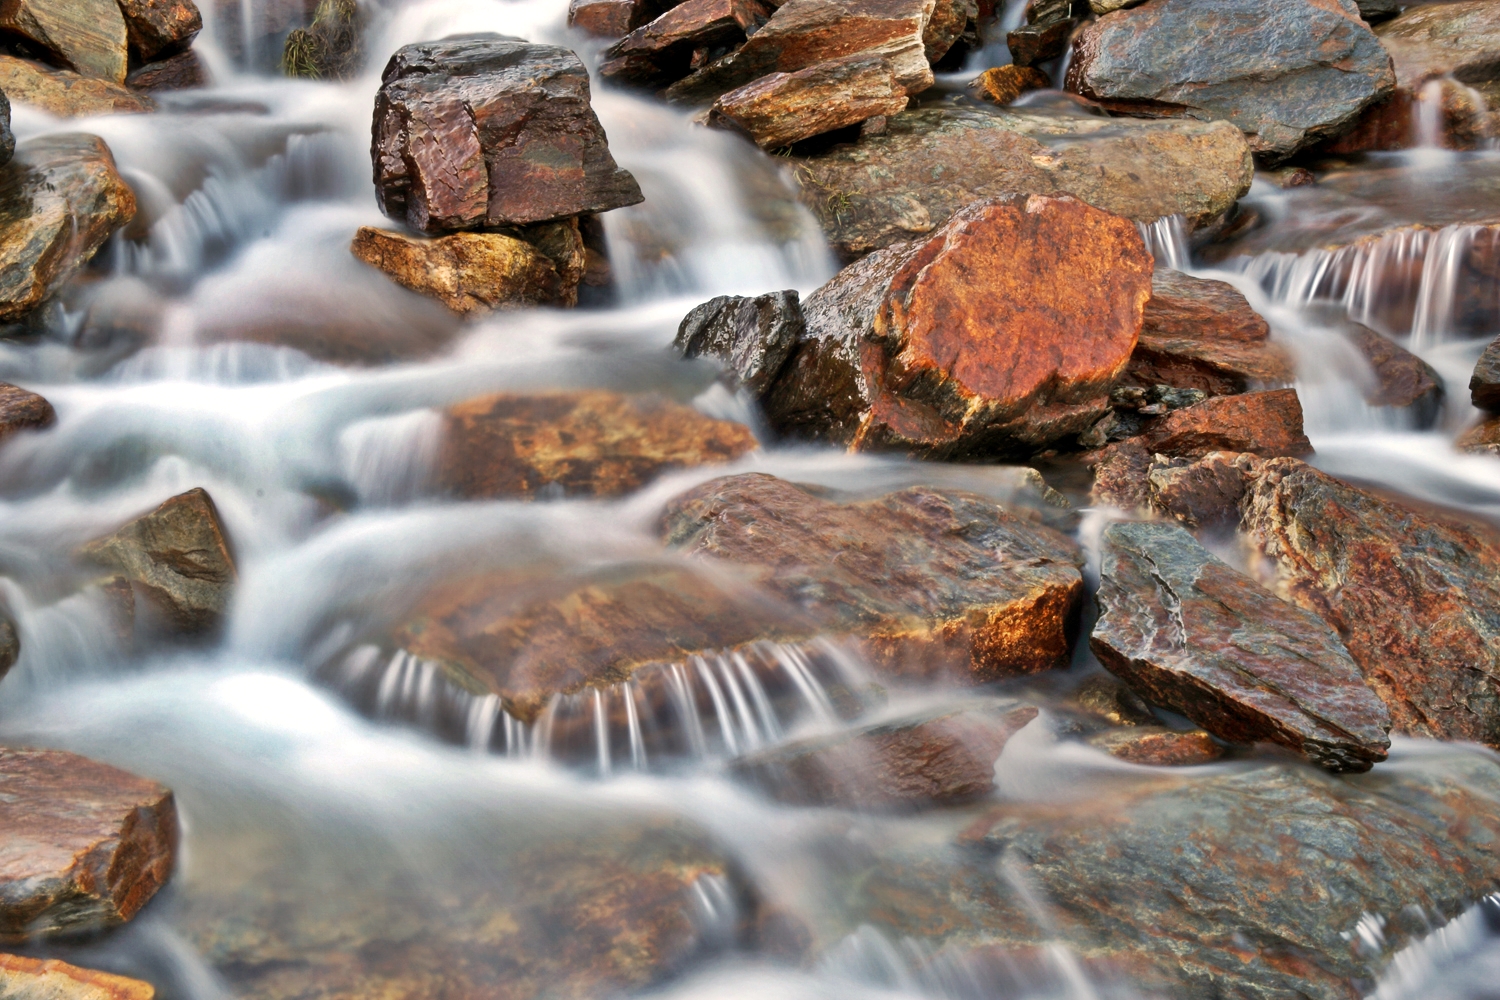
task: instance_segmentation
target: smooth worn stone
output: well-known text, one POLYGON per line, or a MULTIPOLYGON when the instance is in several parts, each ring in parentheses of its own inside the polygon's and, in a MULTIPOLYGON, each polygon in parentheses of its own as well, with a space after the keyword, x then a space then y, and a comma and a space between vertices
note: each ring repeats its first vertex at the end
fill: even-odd
POLYGON ((1369 363, 1375 375, 1375 382, 1364 398, 1369 405, 1397 408, 1408 412, 1418 428, 1432 427, 1440 415, 1445 393, 1442 376, 1419 357, 1365 326, 1350 322, 1345 327, 1346 336, 1369 363))
POLYGON ((57 293, 91 258, 115 230, 135 218, 135 195, 117 172, 112 155, 102 139, 84 134, 53 134, 21 143, 10 163, 0 168, 0 321, 16 321, 57 293))
POLYGON ((741 387, 758 399, 778 376, 804 332, 805 325, 798 294, 794 289, 752 297, 720 296, 693 308, 680 324, 674 346, 685 358, 712 357, 723 363, 726 377, 734 388, 741 387))
POLYGON ((1071 18, 1043 25, 1023 25, 1007 33, 1006 40, 1014 65, 1028 67, 1057 58, 1066 51, 1076 23, 1071 18))
POLYGON ((177 816, 172 793, 158 784, 64 751, 0 749, 0 917, 0 940, 13 941, 98 931, 130 921, 169 879, 175 862, 178 840, 177 816))
POLYGON ((1295 389, 1285 388, 1227 396, 1218 396, 1170 413, 1152 422, 1142 435, 1142 443, 1152 451, 1178 457, 1203 455, 1213 451, 1245 452, 1264 457, 1295 457, 1310 454, 1313 447, 1303 431, 1302 408, 1295 389))
POLYGON ((952 709, 783 744, 734 761, 732 774, 757 786, 777 800, 788 804, 865 809, 919 809, 927 806, 967 802, 993 792, 995 762, 1010 737, 1038 716, 1038 709, 1030 705, 985 705, 952 709))
POLYGON ((1071 195, 1096 207, 1143 223, 1179 213, 1195 228, 1223 216, 1248 189, 1255 170, 1244 135, 1228 124, 1054 116, 967 108, 929 108, 889 116, 885 132, 793 161, 802 200, 818 219, 835 250, 850 257, 936 230, 960 209, 982 199, 1014 193, 1071 195))
POLYGON ((631 493, 666 471, 734 461, 757 446, 753 435, 744 425, 705 416, 693 409, 653 395, 627 396, 599 390, 522 394, 505 393, 482 397, 449 407, 435 478, 441 490, 469 499, 517 498, 532 499, 553 496, 620 496, 631 493))
POLYGON ((18 35, 44 52, 47 57, 84 76, 123 85, 127 72, 127 25, 119 3, 113 0, 7 0, 0 8, 0 28, 18 35))
POLYGON ((30 61, 0 54, 0 88, 13 104, 31 105, 57 117, 86 117, 119 113, 135 113, 151 111, 155 106, 150 98, 109 81, 90 78, 71 71, 45 67, 30 61))
POLYGON ((139 633, 152 625, 174 635, 193 636, 215 633, 222 624, 237 577, 234 557, 213 500, 205 490, 197 488, 171 498, 108 536, 86 543, 78 554, 88 562, 122 573, 136 597, 133 609, 134 627, 139 633))
POLYGON ((1221 739, 1236 743, 1270 742, 1285 745, 1332 771, 1364 771, 1387 756, 1391 717, 1334 631, 1318 615, 1281 600, 1212 555, 1180 526, 1149 522, 1121 522, 1103 531, 1098 601, 1100 612, 1089 645, 1105 667, 1123 679, 1147 702, 1178 712, 1221 739))
POLYGON ((1397 81, 1384 47, 1351 5, 1339 0, 1156 0, 1148 4, 1106 16, 1084 27, 1076 38, 1065 87, 1120 112, 1230 121, 1248 134, 1253 151, 1274 162, 1353 126, 1363 109, 1392 93, 1397 81))
POLYGON ((862 53, 830 60, 790 73, 772 73, 720 96, 712 108, 708 124, 741 131, 764 150, 778 149, 811 137, 854 125, 874 117, 893 115, 905 109, 909 100, 889 61, 880 55, 862 53))
POLYGON ((202 15, 192 0, 116 0, 126 22, 130 46, 139 54, 142 61, 149 63, 190 43, 202 29, 202 15))
POLYGON ((1255 456, 1242 453, 1214 451, 1195 460, 1173 459, 1155 455, 1146 473, 1146 490, 1151 510, 1176 518, 1191 527, 1218 528, 1237 524, 1240 516, 1239 508, 1250 479, 1259 472, 1260 460, 1255 456))
POLYGON ((0 953, 0 995, 10 1000, 154 1000, 155 991, 150 983, 72 965, 55 959, 45 960, 0 953))
POLYGON ((135 90, 148 92, 192 89, 205 86, 209 83, 209 77, 206 69, 194 50, 188 49, 156 62, 148 63, 131 72, 126 81, 127 86, 135 90))
POLYGON ((1462 452, 1500 456, 1500 417, 1486 414, 1479 422, 1464 430, 1455 440, 1455 447, 1462 452))
POLYGON ((1044 72, 1034 67, 1011 64, 987 69, 968 85, 970 92, 981 99, 999 105, 1008 105, 1026 91, 1049 88, 1052 84, 1044 72))
POLYGON ((576 303, 577 279, 571 289, 565 289, 555 266, 542 252, 524 241, 498 233, 456 233, 437 238, 414 237, 388 230, 361 226, 350 248, 355 257, 389 274, 401 286, 436 299, 459 315, 484 315, 496 309, 564 303, 569 296, 576 303))
POLYGON ((764 474, 747 474, 711 481, 672 500, 661 517, 661 535, 670 546, 685 553, 730 564, 768 592, 782 597, 822 624, 832 634, 857 638, 872 661, 898 676, 938 674, 982 681, 1057 668, 1069 662, 1069 624, 1082 596, 1078 547, 1059 532, 1025 521, 993 501, 963 491, 912 488, 867 501, 844 503, 818 497, 794 485, 764 474))
POLYGON ((636 29, 605 50, 600 56, 599 73, 604 78, 641 86, 662 86, 688 74, 694 50, 738 45, 771 16, 771 9, 756 0, 684 0, 657 18, 636 29))
POLYGON ((51 404, 42 396, 9 383, 0 383, 0 441, 6 440, 17 433, 26 430, 38 430, 52 426, 56 421, 56 414, 51 404))
POLYGON ((385 213, 425 233, 510 224, 522 225, 618 208, 643 200, 637 183, 611 158, 604 133, 591 107, 588 74, 582 62, 570 50, 494 35, 469 35, 402 47, 387 65, 375 104, 373 154, 378 202, 385 213))
POLYGON ((644 0, 570 0, 568 12, 568 26, 599 38, 618 38, 651 21, 655 7, 644 0))
POLYGON ((1193 766, 1211 763, 1221 758, 1226 749, 1214 740, 1210 734, 1202 730, 1176 731, 1157 726, 1135 726, 1129 728, 1112 730, 1090 737, 1089 744, 1119 759, 1136 764, 1154 766, 1193 766))
POLYGON ((1496 337, 1482 352, 1471 377, 1469 388, 1473 405, 1482 410, 1493 413, 1500 412, 1500 337, 1496 337))
POLYGON ((1107 409, 1109 389, 1133 351, 1150 285, 1152 261, 1134 224, 1068 197, 1016 196, 973 204, 958 213, 931 237, 886 248, 848 267, 802 303, 807 328, 802 341, 763 403, 768 420, 777 433, 841 444, 853 450, 896 450, 935 458, 1024 454, 1090 427, 1107 409))
POLYGON ((1500 99, 1500 10, 1488 0, 1464 0, 1460 2, 1426 5, 1410 5, 1401 15, 1378 26, 1374 32, 1390 55, 1400 90, 1415 96, 1428 80, 1447 77, 1477 89, 1493 108, 1500 99))

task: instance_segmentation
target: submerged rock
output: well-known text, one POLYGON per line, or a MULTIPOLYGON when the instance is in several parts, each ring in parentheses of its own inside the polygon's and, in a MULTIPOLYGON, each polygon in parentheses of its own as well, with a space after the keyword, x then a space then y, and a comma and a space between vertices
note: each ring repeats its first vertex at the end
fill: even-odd
POLYGON ((1129 763, 1151 766, 1195 766, 1211 763, 1223 757, 1225 748, 1214 741, 1210 734, 1202 730, 1177 731, 1158 726, 1134 726, 1127 728, 1110 730, 1089 738, 1089 744, 1129 763))
POLYGON ((565 288, 553 262, 529 243, 500 233, 456 233, 435 239, 414 237, 388 230, 362 226, 350 247, 354 256, 390 275, 397 283, 413 291, 436 299, 459 315, 483 315, 500 308, 577 302, 577 276, 571 288, 565 288))
POLYGON ((907 108, 908 94, 896 77, 892 65, 885 57, 867 52, 845 57, 827 60, 793 73, 772 73, 725 94, 714 103, 709 123, 742 131, 763 149, 778 149, 811 137, 851 126, 875 117, 892 115, 907 108))
POLYGON ((100 931, 132 919, 170 877, 175 862, 178 839, 177 813, 171 792, 161 786, 105 765, 66 752, 0 748, 0 834, 5 844, 4 865, 0 870, 0 942, 100 931))
POLYGON ((0 87, 12 103, 35 106, 57 117, 85 117, 118 113, 138 113, 153 110, 155 106, 149 98, 109 81, 89 78, 68 70, 54 69, 0 53, 0 87))
POLYGON ((11 1000, 154 1000, 155 990, 150 984, 137 980, 71 965, 58 960, 42 960, 0 953, 0 994, 11 1000))
POLYGON ((1208 398, 1202 402, 1173 411, 1153 421, 1140 437, 1148 450, 1174 456, 1201 456, 1213 451, 1243 452, 1265 457, 1297 457, 1310 454, 1313 449, 1303 430, 1303 415, 1296 389, 1287 388, 1208 398))
POLYGON ((726 377, 734 387, 742 386, 754 397, 761 397, 778 376, 804 333, 805 325, 798 294, 794 289, 752 297, 720 296, 693 308, 680 324, 674 346, 685 358, 712 357, 724 363, 726 377))
POLYGON ((130 46, 137 52, 143 61, 149 63, 189 45, 201 30, 203 25, 201 13, 192 0, 117 0, 126 23, 130 46))
POLYGON ((1419 429, 1432 426, 1440 415, 1445 394, 1443 380, 1438 372, 1419 357, 1365 326, 1349 322, 1345 331, 1347 337, 1370 364, 1375 376, 1375 384, 1365 397, 1368 405, 1390 407, 1405 410, 1419 429))
POLYGON ((19 36, 42 51, 49 58, 85 76, 122 84, 127 74, 127 28, 120 4, 113 0, 10 0, 0 7, 0 28, 19 36))
POLYGON ((147 64, 131 72, 126 81, 128 88, 147 92, 181 90, 206 86, 209 81, 208 73, 195 51, 188 49, 159 61, 147 64))
POLYGON ((652 21, 632 31, 602 53, 598 72, 604 78, 642 86, 661 86, 687 75, 695 50, 739 44, 770 17, 772 10, 757 0, 683 0, 652 21))

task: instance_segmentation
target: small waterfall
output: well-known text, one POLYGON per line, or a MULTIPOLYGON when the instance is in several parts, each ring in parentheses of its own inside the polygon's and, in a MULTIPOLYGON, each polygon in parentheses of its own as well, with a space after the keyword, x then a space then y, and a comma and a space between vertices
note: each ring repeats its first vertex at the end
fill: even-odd
POLYGON ((1173 214, 1148 223, 1137 224, 1147 248, 1153 255, 1158 264, 1176 270, 1185 271, 1191 268, 1191 252, 1189 247, 1185 219, 1181 214, 1173 214))
POLYGON ((420 496, 427 483, 441 446, 444 423, 442 415, 430 408, 397 415, 360 420, 344 428, 338 439, 339 460, 343 474, 362 504, 389 505, 407 503, 420 496))

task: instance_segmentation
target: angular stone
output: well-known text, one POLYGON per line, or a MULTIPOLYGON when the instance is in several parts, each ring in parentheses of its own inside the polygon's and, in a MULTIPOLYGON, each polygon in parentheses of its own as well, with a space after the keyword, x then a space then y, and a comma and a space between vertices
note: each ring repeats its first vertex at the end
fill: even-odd
POLYGON ((808 331, 763 404, 769 421, 779 433, 843 444, 854 450, 900 450, 920 455, 950 457, 1025 453, 1088 428, 1107 408, 1109 388, 1134 349, 1153 263, 1133 223, 1068 198, 1018 196, 977 203, 958 213, 929 238, 887 248, 853 264, 803 302, 808 331))
POLYGON ((1248 134, 1253 151, 1274 162, 1353 126, 1363 110, 1392 92, 1397 81, 1384 48, 1350 3, 1332 0, 1160 0, 1094 21, 1077 35, 1066 82, 1067 89, 1126 113, 1182 115, 1203 120, 1228 120, 1248 134))
POLYGON ((1036 706, 988 705, 953 709, 819 737, 790 742, 735 760, 731 771, 783 803, 859 809, 916 809, 937 804, 963 803, 993 792, 995 763, 1009 738, 1038 715, 1036 706))
POLYGON ((1076 23, 1070 18, 1042 25, 1024 25, 1007 33, 1006 40, 1014 65, 1027 67, 1059 57, 1065 52, 1076 23))
POLYGON ((0 28, 21 36, 45 52, 48 57, 85 76, 123 85, 127 72, 127 27, 119 4, 114 0, 7 0, 0 8, 0 28))
POLYGON ((600 38, 620 38, 651 20, 652 6, 643 0, 570 0, 568 15, 568 26, 600 38))
POLYGON ((192 0, 117 0, 126 23, 130 45, 138 52, 142 61, 149 63, 190 43, 202 29, 202 15, 192 0))
POLYGON ((414 237, 388 230, 362 226, 350 247, 354 256, 390 275, 397 283, 413 291, 436 299, 459 315, 484 315, 496 309, 531 305, 564 304, 569 296, 576 303, 577 283, 566 290, 552 262, 536 248, 516 238, 496 233, 457 233, 433 239, 414 237))
POLYGON ((11 105, 9 99, 0 91, 0 166, 8 163, 14 154, 15 142, 15 137, 11 127, 11 105))
POLYGON ((1207 124, 1182 120, 1150 122, 1092 117, 1062 117, 980 109, 931 108, 890 116, 884 133, 794 161, 803 203, 816 215, 835 250, 851 257, 937 229, 960 209, 980 200, 1014 193, 1071 195, 1096 207, 1143 222, 1181 213, 1194 228, 1221 217, 1248 189, 1253 176, 1253 161, 1242 133, 1226 123, 1207 124))
POLYGON ((685 358, 712 357, 724 363, 726 376, 734 387, 742 386, 753 396, 759 398, 778 376, 805 330, 805 325, 797 291, 789 290, 753 297, 721 296, 695 307, 681 322, 674 346, 685 358))
POLYGON ((458 404, 447 409, 444 439, 437 465, 436 482, 442 491, 470 499, 516 498, 531 499, 553 495, 614 497, 633 492, 661 474, 676 469, 733 461, 757 446, 753 435, 743 425, 707 417, 694 410, 656 396, 625 396, 603 391, 490 395, 458 404))
POLYGON ((937 0, 923 32, 924 53, 929 63, 935 65, 942 61, 962 36, 970 23, 978 19, 978 6, 975 0, 937 0))
POLYGON ((0 953, 0 994, 10 1000, 154 1000, 155 990, 150 984, 141 981, 68 964, 56 959, 42 960, 0 953))
POLYGON ((0 383, 0 442, 21 431, 47 428, 56 423, 56 415, 52 406, 44 397, 8 383, 0 383))
POLYGON ((89 78, 67 70, 53 69, 7 55, 0 55, 0 87, 13 103, 34 106, 56 117, 86 117, 119 113, 138 113, 153 110, 155 106, 150 98, 108 81, 89 78))
POLYGON ((1145 512, 1149 506, 1147 474, 1152 464, 1152 453, 1136 438, 1130 438, 1110 445, 1085 457, 1092 469, 1094 480, 1091 490, 1091 503, 1096 506, 1111 506, 1128 513, 1145 512))
POLYGON ((1052 84, 1044 72, 1034 67, 1010 64, 986 70, 968 85, 969 90, 981 99, 999 105, 1008 105, 1026 91, 1049 88, 1052 84))
POLYGON ((610 156, 603 131, 590 105, 588 73, 579 58, 567 50, 494 35, 470 35, 403 47, 390 59, 375 105, 373 155, 378 201, 386 214, 424 232, 539 222, 622 207, 643 200, 637 183, 610 156))
POLYGON ((1151 451, 1179 457, 1204 455, 1213 451, 1244 452, 1264 457, 1295 457, 1310 454, 1313 447, 1303 431, 1303 414, 1295 388, 1286 388, 1210 398, 1202 402, 1170 413, 1154 421, 1141 435, 1142 443, 1151 451))
POLYGON ((1365 399, 1369 405, 1405 409, 1410 415, 1418 428, 1432 427, 1440 415, 1445 392, 1441 375, 1420 358, 1365 326, 1348 322, 1345 334, 1371 365, 1377 381, 1365 399))
POLYGON ((1500 337, 1496 337, 1482 352, 1470 380, 1469 387, 1473 405, 1482 410, 1493 413, 1500 412, 1500 337))
POLYGON ((1400 90, 1415 96, 1429 79, 1448 77, 1479 90, 1491 107, 1500 102, 1500 10, 1486 0, 1463 0, 1459 2, 1429 5, 1412 5, 1401 15, 1380 25, 1374 32, 1390 55, 1400 90))
POLYGON ((1250 479, 1259 472, 1260 462, 1254 455, 1214 451, 1194 461, 1166 459, 1163 455, 1155 457, 1146 473, 1146 485, 1150 507, 1157 512, 1171 516, 1193 527, 1214 528, 1237 524, 1240 516, 1240 505, 1250 479))
POLYGON ((191 89, 206 86, 209 81, 207 71, 193 49, 188 49, 156 62, 149 63, 131 72, 126 80, 127 86, 133 89, 148 92, 191 89))
POLYGON ((1088 742, 1093 746, 1129 763, 1153 766, 1195 766, 1214 762, 1224 755, 1224 747, 1214 741, 1209 733, 1201 730, 1176 731, 1157 726, 1138 726, 1128 728, 1111 730, 1089 738, 1088 742))
POLYGON ((133 613, 137 630, 148 622, 178 636, 195 636, 213 633, 221 626, 237 576, 234 557, 213 501, 205 490, 197 488, 171 498, 108 536, 85 544, 78 553, 86 561, 122 572, 136 596, 133 613))
POLYGON ((1286 745, 1331 771, 1364 771, 1387 756, 1391 717, 1333 630, 1315 614, 1281 600, 1213 556, 1183 528, 1160 523, 1127 522, 1110 525, 1103 534, 1098 618, 1089 643, 1103 665, 1128 683, 1144 700, 1183 714, 1219 738, 1238 743, 1271 742, 1286 745))
POLYGON ((599 73, 604 78, 642 86, 662 86, 688 74, 694 50, 742 43, 748 33, 770 18, 771 10, 757 0, 684 0, 659 17, 633 31, 601 53, 599 73))
POLYGON ((854 125, 873 117, 893 115, 905 109, 909 99, 887 59, 879 55, 861 53, 825 61, 792 73, 772 73, 720 96, 713 106, 709 123, 743 132, 764 150, 778 149, 810 137, 854 125))
POLYGON ((173 794, 162 786, 105 765, 66 752, 0 748, 0 885, 0 940, 15 941, 55 935, 95 932, 124 923, 133 917, 171 877, 179 837, 173 794))
POLYGON ((134 194, 116 170, 112 155, 103 140, 89 134, 59 134, 33 139, 21 144, 11 162, 0 168, 0 321, 15 321, 54 295, 93 255, 116 229, 132 220, 137 209, 134 194))

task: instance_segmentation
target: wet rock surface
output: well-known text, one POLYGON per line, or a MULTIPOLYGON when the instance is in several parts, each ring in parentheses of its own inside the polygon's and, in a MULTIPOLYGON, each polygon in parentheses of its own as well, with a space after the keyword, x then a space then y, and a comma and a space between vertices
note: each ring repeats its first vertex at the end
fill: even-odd
POLYGON ((191 0, 116 0, 126 22, 129 44, 145 62, 151 62, 190 43, 202 29, 202 14, 191 0))
POLYGON ((665 85, 688 74, 694 50, 742 44, 748 31, 753 32, 770 17, 772 9, 755 0, 683 0, 657 18, 634 30, 602 52, 599 73, 604 78, 641 86, 665 85))
POLYGON ((568 26, 600 38, 618 38, 649 22, 656 12, 656 6, 641 0, 571 0, 568 10, 568 26))
POLYGON ((1210 734, 1201 730, 1176 731, 1157 726, 1137 726, 1129 728, 1112 730, 1091 737, 1088 741, 1091 745, 1129 763, 1149 766, 1168 767, 1196 766, 1211 763, 1223 757, 1226 749, 1214 741, 1210 734))
POLYGON ((19 432, 27 430, 39 430, 53 425, 56 421, 56 415, 52 406, 44 397, 8 383, 0 383, 0 442, 19 432))
POLYGON ((1215 451, 1246 452, 1264 457, 1303 456, 1312 453, 1312 445, 1304 433, 1302 408, 1295 389, 1287 388, 1211 398, 1165 415, 1153 421, 1141 436, 1142 442, 1149 450, 1173 456, 1200 456, 1215 451))
POLYGON ((1469 386, 1472 404, 1476 407, 1487 412, 1500 412, 1500 337, 1488 345, 1481 354, 1470 380, 1469 386))
POLYGON ((674 346, 685 358, 710 357, 724 363, 726 377, 733 386, 741 386, 758 398, 774 383, 804 333, 805 325, 798 294, 794 289, 752 297, 719 296, 696 307, 680 323, 674 346))
POLYGON ((1045 74, 1035 67, 1011 65, 989 68, 969 84, 969 90, 982 99, 998 105, 1008 105, 1024 92, 1051 87, 1051 82, 1045 74))
POLYGON ((1500 14, 1493 5, 1479 0, 1433 5, 1413 5, 1399 16, 1380 25, 1376 30, 1379 40, 1390 54, 1400 89, 1410 94, 1416 94, 1427 80, 1447 76, 1479 90, 1492 105, 1500 95, 1500 14))
POLYGON ((50 68, 27 60, 0 54, 0 86, 12 103, 35 106, 57 117, 85 117, 104 114, 145 112, 154 109, 150 98, 112 82, 83 76, 68 70, 50 68))
POLYGON ((793 73, 773 73, 723 95, 714 103, 709 122, 742 132, 763 149, 778 149, 808 138, 854 125, 874 117, 892 115, 904 110, 909 100, 888 59, 881 55, 864 53, 827 60, 793 73))
POLYGON ((114 0, 71 0, 62 4, 45 0, 12 0, 0 8, 0 28, 20 36, 60 64, 85 76, 122 84, 127 72, 127 26, 119 4, 114 0))
POLYGON ((130 920, 168 880, 175 862, 178 838, 177 816, 172 794, 162 786, 92 760, 59 751, 0 748, 0 830, 4 835, 0 856, 0 940, 13 941, 98 931, 130 920))
POLYGON ((130 89, 146 92, 182 90, 206 86, 210 79, 203 64, 194 51, 189 49, 156 62, 147 64, 132 71, 125 82, 130 89))
POLYGON ((1242 453, 1212 452, 1196 460, 1153 460, 1146 477, 1151 506, 1158 511, 1176 518, 1191 527, 1217 527, 1232 526, 1238 522, 1240 505, 1250 478, 1259 472, 1260 462, 1255 456, 1242 453))
POLYGON ((576 302, 577 275, 571 288, 566 288, 552 261, 529 243, 500 233, 456 233, 434 239, 413 237, 393 231, 362 226, 351 245, 351 252, 359 259, 389 274, 397 283, 413 291, 436 299, 459 315, 483 315, 499 308, 566 303, 569 296, 576 302))
POLYGON ((1445 394, 1443 379, 1437 371, 1417 356, 1367 327, 1350 323, 1346 329, 1346 334, 1359 352, 1369 363, 1375 375, 1375 386, 1365 395, 1368 405, 1390 407, 1408 411, 1417 427, 1430 427, 1440 415, 1445 394))
POLYGON ((0 953, 0 993, 10 1000, 153 1000, 156 990, 148 983, 91 969, 83 968, 57 960, 43 960, 0 953))

